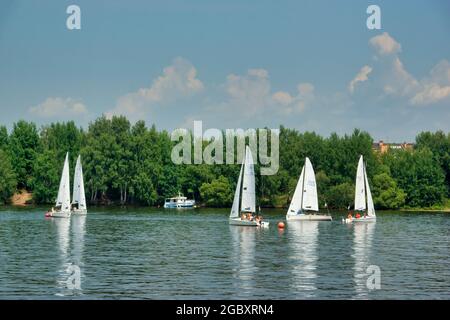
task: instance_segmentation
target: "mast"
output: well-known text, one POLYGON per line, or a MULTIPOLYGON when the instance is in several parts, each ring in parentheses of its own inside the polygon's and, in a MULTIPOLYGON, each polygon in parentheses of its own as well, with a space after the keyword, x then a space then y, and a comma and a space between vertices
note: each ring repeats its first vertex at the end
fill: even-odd
POLYGON ((241 166, 241 167, 237 184, 234 197, 232 206, 230 214, 230 218, 235 218, 239 216, 239 201, 241 192, 242 178, 244 163, 244 161, 241 166))
POLYGON ((364 190, 364 197, 365 197, 364 201, 366 205, 366 210, 365 208, 366 215, 368 210, 368 205, 367 188, 367 179, 366 168, 366 164, 364 160, 363 165, 364 183, 365 187, 364 190))
POLYGON ((303 166, 301 173, 296 185, 287 213, 289 215, 294 215, 298 214, 298 211, 302 209, 303 186, 305 171, 305 166, 303 166))
POLYGON ((367 216, 375 216, 375 211, 372 197, 369 183, 367 175, 367 173, 365 170, 365 179, 366 189, 367 207, 367 216))
POLYGON ((300 209, 303 211, 304 192, 304 184, 306 173, 306 159, 304 165, 302 169, 303 173, 302 185, 300 186, 302 186, 301 190, 302 196, 300 205, 300 209))

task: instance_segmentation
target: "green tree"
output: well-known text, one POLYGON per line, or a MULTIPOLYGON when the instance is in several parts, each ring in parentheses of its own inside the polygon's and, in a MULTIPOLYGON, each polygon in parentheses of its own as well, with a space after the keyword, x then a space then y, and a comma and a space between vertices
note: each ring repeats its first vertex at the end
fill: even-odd
POLYGON ((40 139, 43 150, 51 150, 56 158, 64 158, 66 153, 69 152, 71 162, 74 163, 80 151, 83 141, 84 135, 82 129, 77 127, 73 121, 70 121, 66 123, 53 123, 47 126, 42 127, 40 131, 40 139))
POLYGON ((8 147, 8 143, 9 137, 8 139, 8 134, 7 130, 5 126, 0 126, 0 149, 6 150, 6 148, 8 147))
POLYGON ((388 153, 384 156, 383 160, 390 168, 392 175, 399 187, 405 191, 406 195, 406 205, 413 207, 427 207, 443 203, 446 192, 444 172, 435 159, 432 152, 428 149, 424 148, 416 151, 393 151, 388 153))
POLYGON ((384 209, 397 209, 403 206, 405 202, 406 196, 405 192, 397 186, 397 184, 393 178, 387 173, 381 173, 374 176, 373 181, 373 186, 372 191, 374 199, 374 203, 376 207, 384 209))
POLYGON ((316 180, 318 196, 319 205, 320 207, 325 205, 326 204, 328 205, 326 194, 327 191, 330 187, 330 179, 322 169, 321 171, 317 172, 316 175, 316 180))
POLYGON ((16 188, 17 183, 15 174, 13 169, 11 163, 10 159, 7 153, 0 148, 0 203, 4 203, 9 201, 10 197, 13 195, 16 188))
POLYGON ((19 188, 23 188, 30 189, 30 185, 34 163, 37 154, 40 150, 40 139, 35 124, 21 120, 16 123, 15 122, 9 143, 11 155, 11 160, 14 165, 14 169, 16 173, 19 188))
POLYGON ((327 203, 330 208, 341 209, 345 209, 354 202, 354 186, 351 184, 346 182, 341 184, 330 187, 326 195, 327 203))
POLYGON ((57 158, 56 158, 53 150, 45 150, 44 152, 38 155, 33 168, 33 177, 31 181, 31 185, 33 190, 33 201, 39 204, 47 204, 52 203, 56 200, 61 172, 63 165, 65 155, 61 155, 57 158))
POLYGON ((203 183, 200 188, 200 192, 202 197, 206 202, 206 204, 213 207, 230 206, 232 201, 233 193, 231 186, 227 178, 221 176, 209 183, 203 183))
POLYGON ((94 122, 90 124, 86 136, 85 144, 81 150, 83 161, 83 168, 85 176, 85 184, 87 197, 92 202, 108 202, 108 192, 111 188, 111 177, 116 174, 115 169, 113 166, 116 158, 115 154, 117 147, 115 144, 115 139, 110 120, 104 117, 97 118, 94 122))
POLYGON ((447 196, 450 197, 450 133, 446 134, 442 131, 438 131, 434 133, 430 132, 423 132, 419 134, 416 138, 416 150, 428 149, 432 152, 435 159, 439 164, 444 172, 446 178, 446 182, 447 196))

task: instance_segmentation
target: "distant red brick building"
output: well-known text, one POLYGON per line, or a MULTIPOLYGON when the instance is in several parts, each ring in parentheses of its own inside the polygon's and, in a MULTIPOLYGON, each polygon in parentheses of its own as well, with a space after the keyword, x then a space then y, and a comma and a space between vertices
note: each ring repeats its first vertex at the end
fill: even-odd
POLYGON ((405 142, 403 143, 385 143, 385 142, 381 140, 378 142, 374 142, 372 146, 372 149, 377 152, 384 153, 385 153, 391 149, 396 150, 411 150, 414 148, 414 144, 405 142))

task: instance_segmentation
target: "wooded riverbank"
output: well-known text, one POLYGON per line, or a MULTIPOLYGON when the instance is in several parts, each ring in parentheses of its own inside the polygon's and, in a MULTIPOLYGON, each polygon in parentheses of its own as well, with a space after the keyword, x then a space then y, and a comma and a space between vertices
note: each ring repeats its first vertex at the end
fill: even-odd
MULTIPOLYGON (((158 131, 155 126, 147 127, 142 120, 132 124, 124 117, 100 118, 91 123, 87 129, 77 127, 74 122, 53 123, 38 129, 34 123, 23 121, 14 124, 12 131, 8 132, 5 127, 0 127, 0 202, 9 202, 17 190, 25 190, 34 196, 24 201, 39 204, 52 204, 56 197, 59 180, 65 154, 69 152, 70 168, 74 167, 76 157, 81 154, 85 179, 86 197, 89 205, 108 204, 151 206, 162 206, 165 198, 181 193, 208 207, 230 207, 239 171, 240 164, 221 164, 213 165, 203 164, 177 165, 171 161, 172 148, 180 141, 172 141, 170 133, 164 130, 158 131)), ((296 130, 280 127, 279 138, 279 168, 276 174, 268 176, 260 175, 260 165, 255 165, 256 179, 257 205, 264 207, 280 207, 287 206, 295 188, 305 157, 310 158, 315 170, 320 206, 332 209, 344 209, 352 205, 354 196, 354 182, 358 157, 363 154, 376 209, 425 208, 448 207, 450 172, 450 134, 439 131, 418 133, 413 150, 392 150, 382 153, 373 149, 373 139, 369 133, 355 129, 351 135, 332 134, 328 137, 323 137, 313 132, 300 132, 296 130)), ((204 146, 210 142, 205 139, 204 146)))

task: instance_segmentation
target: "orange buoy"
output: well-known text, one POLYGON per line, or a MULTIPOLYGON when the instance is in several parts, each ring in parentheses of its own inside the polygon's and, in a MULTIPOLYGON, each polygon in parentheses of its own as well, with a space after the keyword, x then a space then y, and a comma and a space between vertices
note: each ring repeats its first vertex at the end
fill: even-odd
POLYGON ((285 223, 281 221, 278 223, 278 228, 283 229, 285 228, 285 223))

